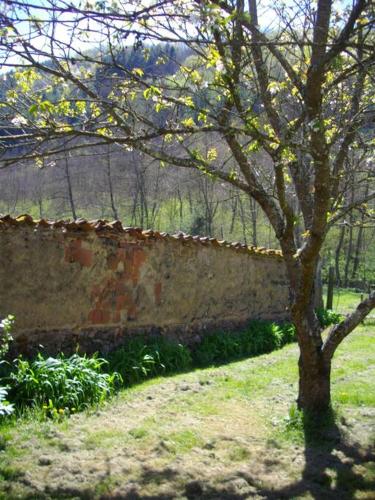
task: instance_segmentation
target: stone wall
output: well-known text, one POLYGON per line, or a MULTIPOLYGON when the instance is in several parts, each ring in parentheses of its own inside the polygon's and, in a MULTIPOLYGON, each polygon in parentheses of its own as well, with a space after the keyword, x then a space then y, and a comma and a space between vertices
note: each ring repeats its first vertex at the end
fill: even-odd
POLYGON ((18 351, 28 352, 42 344, 49 352, 70 351, 78 344, 85 351, 106 351, 121 343, 126 336, 141 333, 171 335, 187 343, 195 342, 204 332, 219 328, 237 328, 252 318, 281 320, 287 317, 288 291, 283 261, 280 252, 212 239, 145 231, 135 228, 123 228, 120 222, 88 221, 63 222, 35 221, 30 216, 21 216, 16 219, 7 216, 0 219, 0 315, 14 314, 16 318, 14 334, 18 351))

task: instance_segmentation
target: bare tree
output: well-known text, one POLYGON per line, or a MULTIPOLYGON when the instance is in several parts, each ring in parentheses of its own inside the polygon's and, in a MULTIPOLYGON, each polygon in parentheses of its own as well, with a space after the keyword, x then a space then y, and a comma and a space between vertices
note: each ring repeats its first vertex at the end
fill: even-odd
POLYGON ((71 177, 70 173, 69 160, 68 154, 65 154, 64 163, 64 169, 67 188, 69 205, 70 207, 73 219, 77 219, 77 217, 74 199, 73 197, 73 193, 71 177))
POLYGON ((111 152, 109 144, 108 147, 106 157, 107 168, 106 171, 108 183, 109 194, 110 198, 110 202, 112 213, 114 218, 119 219, 117 209, 115 204, 113 186, 112 174, 111 165, 111 152))

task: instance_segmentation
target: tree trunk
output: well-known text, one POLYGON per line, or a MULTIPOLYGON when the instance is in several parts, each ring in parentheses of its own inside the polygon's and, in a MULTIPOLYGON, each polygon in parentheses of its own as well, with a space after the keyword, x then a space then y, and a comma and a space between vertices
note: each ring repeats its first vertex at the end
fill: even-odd
MULTIPOLYGON (((301 410, 317 414, 325 412, 330 406, 330 373, 331 369, 330 356, 323 353, 323 345, 322 330, 315 312, 317 297, 321 292, 317 289, 316 278, 319 265, 319 257, 312 266, 305 268, 288 255, 286 262, 291 294, 291 317, 295 327, 300 351, 299 366, 299 379, 298 406, 301 410)), ((288 241, 282 241, 284 254, 288 253, 288 241)))
POLYGON ((235 196, 235 197, 231 204, 232 211, 230 228, 229 229, 229 234, 232 234, 234 229, 235 220, 237 211, 237 206, 238 196, 235 196))
POLYGON ((333 303, 334 285, 334 281, 335 277, 334 272, 334 267, 330 265, 329 270, 328 279, 327 290, 327 294, 326 309, 328 310, 332 310, 333 308, 333 303))
POLYGON ((358 230, 356 245, 355 251, 355 255, 353 261, 353 266, 351 279, 355 281, 356 277, 358 271, 360 260, 360 256, 362 244, 363 228, 363 220, 358 230))
POLYGON ((76 221, 77 217, 73 195, 73 192, 70 174, 68 157, 69 156, 65 155, 65 172, 67 184, 68 191, 68 195, 70 207, 74 221, 75 219, 76 221))
POLYGON ((183 201, 182 196, 178 185, 177 189, 177 193, 179 202, 179 221, 180 230, 183 226, 183 201))
POLYGON ((108 146, 107 155, 107 176, 109 191, 110 199, 110 203, 114 219, 119 219, 119 218, 115 203, 113 189, 112 175, 111 168, 111 153, 110 146, 108 146))
POLYGON ((244 209, 241 197, 239 197, 238 200, 239 201, 240 213, 241 222, 243 235, 243 240, 246 245, 247 245, 246 228, 246 223, 244 209))
POLYGON ((253 198, 249 197, 250 207, 251 220, 252 232, 252 244, 253 246, 257 246, 257 209, 256 202, 253 198))
MULTIPOLYGON (((346 255, 346 259, 344 271, 344 287, 348 287, 349 285, 349 273, 350 263, 352 259, 353 241, 353 228, 354 220, 352 212, 350 212, 349 215, 349 236, 347 250, 346 255)), ((353 183, 351 192, 350 203, 352 204, 354 201, 354 191, 353 187, 354 183, 353 183)))
POLYGON ((312 413, 320 413, 328 410, 331 402, 330 391, 330 384, 331 362, 326 360, 323 354, 316 354, 308 356, 304 353, 304 361, 300 355, 299 362, 299 382, 298 405, 299 408, 312 413))
POLYGON ((350 224, 349 231, 348 244, 346 254, 346 259, 344 271, 344 288, 348 287, 349 273, 349 269, 350 263, 352 256, 352 251, 353 235, 352 220, 350 217, 351 226, 350 224))
POLYGON ((335 252, 335 268, 336 284, 337 286, 341 286, 340 267, 339 263, 340 255, 344 240, 345 234, 345 227, 344 225, 341 227, 339 239, 335 252))

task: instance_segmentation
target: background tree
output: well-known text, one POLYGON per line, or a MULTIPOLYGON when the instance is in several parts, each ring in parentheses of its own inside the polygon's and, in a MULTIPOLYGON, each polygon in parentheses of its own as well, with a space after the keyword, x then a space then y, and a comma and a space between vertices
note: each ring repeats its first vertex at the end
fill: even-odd
MULTIPOLYGON (((198 171, 230 185, 255 201, 268 219, 283 252, 290 288, 290 312, 298 334, 300 379, 298 402, 301 408, 322 412, 329 407, 331 361, 337 347, 375 305, 374 291, 346 320, 331 329, 324 339, 314 310, 317 292, 314 285, 320 252, 329 230, 356 207, 361 207, 374 197, 372 172, 365 161, 374 143, 373 75, 374 60, 373 41, 374 7, 369 0, 357 0, 352 6, 336 1, 258 3, 254 0, 217 0, 128 2, 125 7, 116 2, 82 2, 78 8, 63 0, 34 2, 8 2, 4 10, 1 44, 4 66, 18 67, 12 76, 16 83, 2 103, 3 119, 22 122, 22 133, 13 135, 12 140, 20 139, 26 149, 25 158, 53 156, 65 150, 112 144, 147 155, 160 163, 198 171), (151 56, 153 42, 164 43, 157 57, 158 64, 170 68, 164 72, 145 69, 151 56), (372 187, 360 196, 348 196, 348 187, 358 183, 367 183, 372 187), (362 162, 350 162, 353 149, 362 157, 362 162), (183 59, 170 49, 172 45, 190 57, 183 59), (138 62, 128 65, 130 56, 138 62)), ((5 154, 9 148, 10 137, 3 141, 5 154)), ((142 196, 144 184, 142 179, 137 192, 142 196)))

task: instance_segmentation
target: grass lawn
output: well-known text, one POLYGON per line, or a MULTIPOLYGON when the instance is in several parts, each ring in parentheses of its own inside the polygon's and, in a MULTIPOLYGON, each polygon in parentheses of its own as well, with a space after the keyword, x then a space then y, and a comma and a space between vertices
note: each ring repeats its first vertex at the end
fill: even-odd
MULTIPOLYGON (((356 308, 358 304, 361 300, 361 297, 366 298, 366 294, 364 292, 363 294, 356 292, 352 289, 334 288, 333 305, 333 310, 334 310, 342 314, 346 314, 352 312, 356 308)), ((369 316, 371 319, 375 319, 375 314, 373 310, 369 316)), ((326 287, 324 287, 324 294, 326 294, 326 287)), ((326 304, 326 297, 324 297, 324 304, 326 304)))
POLYGON ((374 442, 375 426, 375 321, 369 320, 346 339, 334 357, 332 387, 335 421, 313 433, 311 426, 304 425, 294 405, 297 388, 297 345, 289 345, 273 353, 222 366, 154 380, 123 391, 103 406, 59 422, 39 420, 34 413, 15 422, 10 421, 0 429, 0 498, 8 499, 19 498, 37 499, 52 498, 182 499, 309 498, 330 499, 375 498, 374 442))

